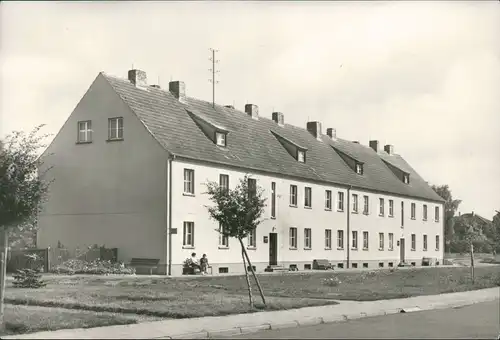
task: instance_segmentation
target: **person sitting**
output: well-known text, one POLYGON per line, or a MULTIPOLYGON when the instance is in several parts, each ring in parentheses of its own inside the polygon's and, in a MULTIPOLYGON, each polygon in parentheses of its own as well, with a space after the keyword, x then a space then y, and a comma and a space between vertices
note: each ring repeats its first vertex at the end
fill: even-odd
POLYGON ((191 255, 191 258, 187 260, 188 267, 192 269, 194 274, 196 271, 196 270, 200 271, 201 269, 201 267, 198 260, 196 256, 196 253, 193 252, 191 255))
POLYGON ((202 275, 208 274, 207 270, 208 266, 208 259, 206 255, 207 254, 203 254, 202 258, 200 260, 200 266, 202 275))

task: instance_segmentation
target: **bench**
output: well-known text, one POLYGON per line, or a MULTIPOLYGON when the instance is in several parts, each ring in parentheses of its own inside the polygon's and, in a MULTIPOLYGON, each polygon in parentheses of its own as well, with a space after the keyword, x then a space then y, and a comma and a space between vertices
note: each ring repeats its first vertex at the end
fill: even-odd
POLYGON ((324 259, 317 259, 313 260, 313 269, 318 270, 324 270, 333 269, 332 265, 331 264, 328 260, 324 259))
MULTIPOLYGON (((193 267, 183 266, 183 270, 182 275, 190 275, 201 274, 201 270, 197 268, 193 267)), ((207 265, 207 273, 209 270, 210 275, 213 275, 213 268, 210 264, 208 267, 207 265)))
POLYGON ((152 275, 153 269, 158 269, 159 259, 138 258, 132 258, 131 263, 130 261, 130 266, 135 268, 139 267, 140 268, 148 268, 149 270, 150 275, 152 275))

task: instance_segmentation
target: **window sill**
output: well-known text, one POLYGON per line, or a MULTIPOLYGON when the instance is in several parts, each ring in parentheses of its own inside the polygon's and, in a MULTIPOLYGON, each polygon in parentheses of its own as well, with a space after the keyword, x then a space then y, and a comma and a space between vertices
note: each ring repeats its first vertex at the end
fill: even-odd
POLYGON ((332 209, 330 208, 326 208, 323 210, 328 211, 332 211, 332 209))
POLYGON ((354 214, 358 214, 358 211, 353 211, 350 213, 354 214))
POLYGON ((186 249, 195 249, 195 247, 193 246, 184 246, 181 248, 186 249))
POLYGON ((415 220, 417 218, 413 217, 412 216, 411 220, 415 220))
POLYGON ((394 215, 388 215, 389 218, 394 218, 394 215))
POLYGON ((352 251, 357 251, 359 249, 357 248, 351 248, 352 251))
POLYGON ((256 246, 247 246, 247 250, 256 250, 256 246))
POLYGON ((427 221, 427 219, 423 219, 423 221, 427 221))
POLYGON ((297 208, 297 205, 290 204, 289 207, 296 208, 297 208))
POLYGON ((325 247, 324 250, 332 250, 332 248, 330 247, 325 247))
POLYGON ((297 250, 297 247, 289 247, 289 250, 297 250))
POLYGON ((196 195, 193 193, 188 193, 184 192, 183 195, 184 196, 194 197, 196 195))
POLYGON ((81 144, 90 144, 93 142, 91 141, 78 141, 74 144, 78 144, 76 145, 81 144))
POLYGON ((363 248, 363 251, 368 251, 370 249, 368 248, 363 248))
POLYGON ((228 250, 229 248, 229 246, 218 246, 218 249, 221 250, 228 250))
POLYGON ((411 249, 411 251, 416 251, 416 249, 411 249))
POLYGON ((438 220, 433 221, 437 223, 440 221, 438 220))
POLYGON ((304 206, 304 209, 312 209, 312 207, 310 206, 304 206))
POLYGON ((438 247, 437 249, 436 247, 435 251, 439 251, 438 247))
POLYGON ((386 215, 382 214, 379 214, 379 217, 384 217, 386 215))
POLYGON ((363 215, 368 216, 369 214, 369 212, 363 212, 363 215))
POLYGON ((429 250, 427 249, 423 249, 424 252, 427 252, 429 250))
POLYGON ((337 212, 344 212, 344 210, 342 209, 337 209, 337 212))
POLYGON ((384 251, 384 248, 380 248, 377 250, 381 251, 384 251))
POLYGON ((310 250, 313 248, 307 247, 302 248, 305 250, 310 250))
POLYGON ((122 141, 125 139, 121 138, 114 138, 112 139, 107 139, 106 142, 115 142, 122 141))
POLYGON ((394 248, 389 248, 388 251, 394 251, 394 248))
POLYGON ((342 250, 343 252, 344 248, 342 247, 337 247, 337 250, 342 250))

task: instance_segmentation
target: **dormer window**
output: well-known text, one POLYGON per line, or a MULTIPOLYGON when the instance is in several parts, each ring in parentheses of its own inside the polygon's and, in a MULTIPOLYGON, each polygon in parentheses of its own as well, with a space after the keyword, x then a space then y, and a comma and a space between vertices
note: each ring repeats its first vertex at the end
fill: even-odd
POLYGON ((297 160, 300 162, 305 163, 305 151, 299 150, 297 152, 297 160))
POLYGON ((357 162, 355 165, 355 170, 357 174, 362 175, 363 175, 363 166, 362 164, 357 162))
POLYGON ((216 132, 216 144, 219 146, 225 147, 226 145, 226 134, 221 132, 216 132))
POLYGON ((405 184, 409 184, 410 179, 409 178, 409 174, 403 174, 403 181, 405 184))

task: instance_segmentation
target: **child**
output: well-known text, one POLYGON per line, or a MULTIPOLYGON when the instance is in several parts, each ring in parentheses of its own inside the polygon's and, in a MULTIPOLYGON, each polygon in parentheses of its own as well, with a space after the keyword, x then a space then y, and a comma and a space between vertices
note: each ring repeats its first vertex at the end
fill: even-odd
POLYGON ((203 254, 202 258, 200 259, 200 263, 202 275, 209 274, 207 273, 208 263, 208 257, 207 259, 206 254, 203 254))

